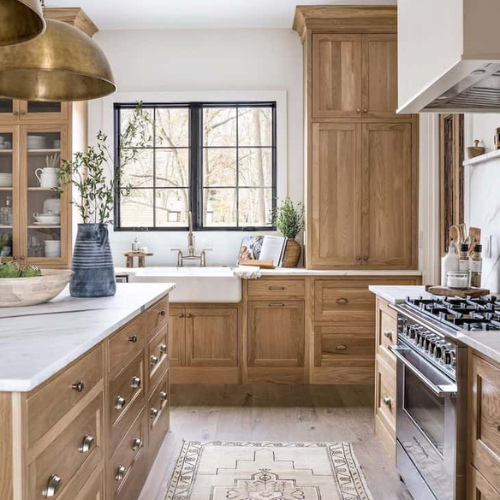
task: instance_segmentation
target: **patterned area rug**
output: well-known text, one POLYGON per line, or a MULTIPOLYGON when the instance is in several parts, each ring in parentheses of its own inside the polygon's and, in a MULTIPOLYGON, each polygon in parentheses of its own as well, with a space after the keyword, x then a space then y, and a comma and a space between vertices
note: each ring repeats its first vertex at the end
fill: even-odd
POLYGON ((171 478, 166 500, 373 500, 353 452, 351 443, 289 443, 267 442, 215 442, 184 442, 182 449, 171 478))

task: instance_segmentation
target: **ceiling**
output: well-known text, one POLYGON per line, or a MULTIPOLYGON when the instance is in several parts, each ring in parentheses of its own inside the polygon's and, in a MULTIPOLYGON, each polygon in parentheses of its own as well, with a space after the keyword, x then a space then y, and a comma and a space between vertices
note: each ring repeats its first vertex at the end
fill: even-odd
POLYGON ((355 4, 372 5, 395 4, 396 0, 231 0, 45 0, 46 7, 82 7, 100 29, 112 29, 127 28, 131 29, 152 28, 183 29, 216 28, 291 28, 296 4, 315 5, 355 4))

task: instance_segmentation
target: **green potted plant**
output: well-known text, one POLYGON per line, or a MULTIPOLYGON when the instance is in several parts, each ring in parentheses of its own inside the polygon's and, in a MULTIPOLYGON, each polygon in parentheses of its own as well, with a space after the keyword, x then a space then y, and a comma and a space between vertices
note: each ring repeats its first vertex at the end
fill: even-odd
MULTIPOLYGON (((59 186, 55 189, 60 191, 71 184, 76 192, 72 202, 78 210, 82 223, 78 224, 78 229, 73 256, 72 266, 73 274, 70 284, 70 294, 75 297, 102 297, 114 295, 116 291, 116 284, 112 254, 109 241, 108 226, 112 221, 115 194, 120 190, 125 195, 129 194, 130 186, 121 186, 121 172, 114 172, 111 162, 111 157, 107 144, 107 136, 100 131, 97 135, 96 145, 88 148, 86 152, 77 152, 72 161, 63 160, 58 172, 59 186)), ((150 140, 150 131, 152 130, 151 117, 143 110, 142 103, 138 103, 129 125, 121 136, 122 155, 121 167, 134 161, 140 148, 150 140)))
POLYGON ((273 212, 273 222, 277 230, 281 232, 287 239, 285 253, 281 267, 297 267, 301 254, 301 246, 296 240, 297 235, 304 229, 304 208, 301 202, 295 206, 291 200, 287 196, 273 212))

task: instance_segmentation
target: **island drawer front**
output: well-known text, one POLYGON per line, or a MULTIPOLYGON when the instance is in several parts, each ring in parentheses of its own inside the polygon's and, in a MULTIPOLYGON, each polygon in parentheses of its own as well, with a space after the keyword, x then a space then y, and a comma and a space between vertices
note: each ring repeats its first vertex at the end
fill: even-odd
POLYGON ((103 379, 104 365, 103 349, 101 345, 95 349, 68 368, 55 378, 28 396, 27 403, 28 447, 32 446, 94 388, 103 379))
POLYGON ((168 365, 168 328, 164 327, 149 343, 148 348, 147 364, 148 378, 149 384, 149 393, 155 388, 167 369, 168 365))
MULTIPOLYGON (((123 418, 136 399, 144 400, 145 381, 144 358, 144 351, 142 351, 109 383, 109 408, 110 422, 112 426, 119 420, 123 418)), ((135 419, 135 415, 129 423, 135 419)))
POLYGON ((150 398, 147 406, 149 425, 149 436, 148 445, 149 463, 152 464, 160 448, 169 427, 169 375, 168 370, 164 377, 150 398))
POLYGON ((43 500, 47 497, 44 493, 56 476, 62 480, 53 498, 63 497, 67 491, 73 488, 74 484, 87 479, 103 458, 103 395, 100 394, 45 448, 28 466, 28 499, 33 500, 43 500))
POLYGON ((167 327, 168 323, 169 313, 169 298, 167 297, 162 299, 148 309, 146 313, 147 319, 147 328, 150 336, 154 336, 157 330, 164 327, 167 327))
POLYGON ((394 310, 389 309, 386 303, 379 300, 378 302, 377 315, 377 351, 391 366, 395 371, 396 367, 396 359, 393 353, 389 350, 389 346, 393 345, 397 343, 397 316, 394 310))
POLYGON ((294 297, 301 298, 305 296, 305 280, 303 279, 286 280, 280 279, 259 279, 257 280, 252 280, 248 282, 248 296, 254 299, 267 298, 281 298, 285 297, 296 298, 294 297))
POLYGON ((472 354, 470 371, 472 388, 471 412, 473 420, 471 427, 471 440, 472 462, 475 467, 497 491, 500 491, 500 410, 500 367, 472 354))
POLYGON ((318 325, 314 326, 314 363, 316 367, 327 366, 336 366, 340 361, 357 360, 369 360, 373 362, 375 358, 375 339, 373 327, 365 325, 344 325, 330 325, 326 326, 318 325))
POLYGON ((368 289, 369 282, 345 280, 315 280, 314 287, 314 315, 315 321, 343 322, 352 322, 375 323, 375 297, 368 289))
POLYGON ((117 448, 111 460, 111 473, 110 475, 113 493, 113 498, 117 497, 125 487, 134 467, 140 456, 146 453, 145 449, 147 429, 146 412, 147 411, 143 410, 132 425, 117 448), (123 466, 124 470, 120 470, 123 466))
POLYGON ((469 464, 468 469, 468 477, 467 481, 468 485, 468 494, 467 498, 471 500, 500 500, 500 492, 496 491, 486 479, 475 469, 473 465, 469 464))
POLYGON ((386 361, 378 355, 376 361, 376 381, 375 410, 376 414, 384 424, 391 435, 395 438, 395 423, 397 407, 396 402, 396 373, 386 361))
POLYGON ((82 487, 81 481, 74 481, 70 488, 61 496, 59 500, 104 500, 105 496, 105 484, 103 466, 101 463, 89 477, 82 478, 82 482, 86 480, 82 487))
POLYGON ((135 319, 121 330, 112 336, 109 342, 109 369, 112 377, 117 373, 146 346, 147 337, 146 316, 143 314, 135 319))

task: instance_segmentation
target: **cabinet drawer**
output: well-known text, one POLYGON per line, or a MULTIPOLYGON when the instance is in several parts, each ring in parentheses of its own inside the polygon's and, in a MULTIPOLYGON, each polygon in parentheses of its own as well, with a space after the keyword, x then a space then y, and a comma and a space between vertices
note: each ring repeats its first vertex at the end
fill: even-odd
POLYGON ((146 315, 141 315, 126 326, 109 340, 109 368, 112 377, 126 365, 145 347, 147 338, 146 321, 146 315))
POLYGON ((389 346, 393 345, 397 343, 397 316, 395 317, 391 314, 392 310, 388 308, 387 304, 379 301, 377 311, 377 352, 390 364, 393 369, 396 369, 396 359, 393 353, 389 350, 389 346))
POLYGON ((314 361, 316 367, 336 366, 343 361, 370 360, 373 362, 375 358, 375 333, 373 327, 363 325, 355 326, 315 326, 314 331, 314 343, 315 357, 314 361))
POLYGON ((375 297, 368 289, 368 282, 332 280, 315 280, 314 287, 314 307, 315 311, 314 316, 316 321, 347 322, 354 322, 375 323, 375 297))
POLYGON ((83 485, 78 481, 74 481, 75 484, 70 487, 60 498, 60 500, 104 500, 105 496, 104 497, 105 488, 103 467, 101 463, 88 478, 82 478, 83 485))
POLYGON ((500 368, 473 354, 471 358, 471 375, 472 391, 471 412, 473 421, 471 427, 471 440, 472 462, 475 467, 496 490, 500 491, 500 402, 500 368))
POLYGON ((376 414, 387 428, 391 436, 395 437, 395 421, 397 408, 396 403, 396 373, 386 361, 378 355, 376 358, 376 382, 375 405, 375 410, 376 414))
POLYGON ((468 469, 468 476, 467 480, 469 492, 467 498, 471 500, 500 500, 500 493, 494 489, 484 477, 475 469, 473 465, 469 464, 468 469))
POLYGON ((94 388, 103 379, 104 364, 102 346, 99 346, 47 384, 27 398, 28 446, 29 448, 50 429, 94 388))
POLYGON ((149 439, 148 444, 149 464, 153 462, 160 448, 169 427, 169 375, 168 371, 150 398, 147 407, 149 423, 149 439))
POLYGON ((109 383, 109 411, 111 431, 111 452, 115 449, 117 445, 130 427, 144 405, 145 399, 144 386, 145 388, 144 351, 141 351, 127 367, 113 380, 109 383))
POLYGON ((152 391, 156 386, 168 367, 168 327, 165 326, 149 343, 148 346, 147 367, 149 384, 149 391, 152 391))
POLYGON ((167 297, 162 299, 155 304, 146 312, 147 320, 147 328, 150 336, 154 336, 155 332, 159 329, 168 326, 169 310, 169 298, 167 297))
POLYGON ((62 497, 72 485, 72 480, 76 480, 77 475, 89 475, 97 466, 103 457, 102 443, 103 431, 103 397, 101 393, 71 422, 47 448, 35 458, 28 468, 29 485, 28 489, 29 493, 28 498, 32 500, 44 500, 47 496, 45 492, 50 485, 54 485, 59 482, 53 498, 62 497))
POLYGON ((113 498, 116 498, 125 487, 135 465, 140 455, 146 453, 144 448, 147 430, 146 413, 144 409, 139 415, 117 448, 111 460, 111 474, 110 474, 113 493, 113 498))
POLYGON ((269 279, 260 279, 258 280, 253 280, 248 282, 248 296, 254 299, 278 297, 283 298, 283 297, 300 298, 305 295, 305 279, 297 280, 269 279))

